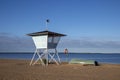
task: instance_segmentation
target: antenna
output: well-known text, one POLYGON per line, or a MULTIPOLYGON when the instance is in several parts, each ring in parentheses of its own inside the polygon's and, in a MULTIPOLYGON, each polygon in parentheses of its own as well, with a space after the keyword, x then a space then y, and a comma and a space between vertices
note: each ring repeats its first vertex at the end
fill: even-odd
POLYGON ((46 21, 46 30, 48 30, 48 24, 50 21, 48 18, 46 21))

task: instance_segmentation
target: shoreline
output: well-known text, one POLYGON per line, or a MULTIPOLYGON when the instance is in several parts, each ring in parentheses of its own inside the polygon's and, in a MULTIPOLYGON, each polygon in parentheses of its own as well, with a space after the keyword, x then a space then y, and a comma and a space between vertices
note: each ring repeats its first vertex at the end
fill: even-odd
POLYGON ((0 59, 0 80, 119 80, 120 78, 120 64, 100 64, 100 66, 90 66, 92 65, 85 66, 78 64, 69 64, 61 62, 63 63, 59 65, 54 64, 50 64, 46 67, 41 66, 43 65, 37 64, 33 66, 30 66, 29 64, 30 60, 19 60, 13 59, 15 60, 7 59, 0 59))
MULTIPOLYGON (((19 58, 0 58, 0 60, 20 60, 29 61, 30 64, 31 59, 27 59, 19 58)), ((120 65, 120 63, 114 63, 110 62, 112 63, 108 62, 97 62, 100 64, 107 64, 116 65, 120 65)), ((60 61, 63 62, 67 62, 65 61, 60 61)), ((91 60, 92 60, 92 59, 91 58, 91 60)))

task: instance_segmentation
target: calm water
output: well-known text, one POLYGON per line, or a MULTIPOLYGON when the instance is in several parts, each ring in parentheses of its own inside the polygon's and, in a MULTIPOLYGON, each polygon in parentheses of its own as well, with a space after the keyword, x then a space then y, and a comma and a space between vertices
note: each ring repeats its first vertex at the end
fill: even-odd
MULTIPOLYGON (((106 54, 101 53, 103 54, 100 53, 91 53, 93 54, 89 53, 88 54, 86 53, 69 53, 68 56, 63 53, 59 53, 59 57, 61 58, 61 61, 69 61, 74 58, 79 59, 80 59, 95 60, 99 62, 100 63, 107 63, 120 64, 120 53, 106 54)), ((33 54, 34 53, 0 53, 0 59, 20 59, 27 60, 25 59, 30 60, 32 58, 33 54)), ((37 59, 37 56, 36 57, 37 59)), ((55 57, 56 59, 56 56, 55 57)))

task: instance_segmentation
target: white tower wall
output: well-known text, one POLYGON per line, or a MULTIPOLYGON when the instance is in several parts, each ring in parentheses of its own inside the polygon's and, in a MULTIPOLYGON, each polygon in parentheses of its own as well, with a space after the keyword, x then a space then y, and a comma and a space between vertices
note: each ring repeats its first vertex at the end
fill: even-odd
POLYGON ((37 49, 46 48, 47 48, 48 43, 47 45, 47 43, 48 35, 45 35, 41 36, 33 36, 32 38, 37 49))

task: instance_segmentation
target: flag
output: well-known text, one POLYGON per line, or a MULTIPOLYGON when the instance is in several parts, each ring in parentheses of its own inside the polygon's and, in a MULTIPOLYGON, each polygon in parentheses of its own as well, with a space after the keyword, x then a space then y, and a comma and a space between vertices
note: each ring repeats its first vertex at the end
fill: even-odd
POLYGON ((48 24, 50 22, 48 18, 46 21, 48 24))

